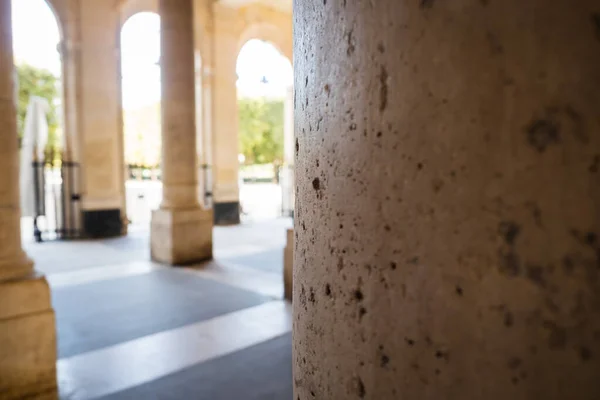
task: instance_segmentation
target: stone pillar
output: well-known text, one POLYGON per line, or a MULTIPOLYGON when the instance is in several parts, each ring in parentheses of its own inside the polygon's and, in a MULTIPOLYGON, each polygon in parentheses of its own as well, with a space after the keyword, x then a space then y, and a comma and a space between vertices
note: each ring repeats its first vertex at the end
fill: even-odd
POLYGON ((11 0, 0 0, 0 142, 0 211, 0 392, 3 398, 14 399, 56 393, 56 379, 55 375, 56 347, 54 324, 54 314, 51 307, 49 287, 44 277, 34 271, 32 263, 21 247, 19 197, 19 158, 14 91, 11 9, 11 0))
POLYGON ((199 207, 198 196, 195 109, 194 36, 193 25, 193 0, 161 0, 159 5, 161 22, 162 117, 162 168, 163 198, 159 209, 153 211, 151 225, 151 246, 152 258, 160 262, 171 264, 186 264, 212 258, 212 213, 199 207))
POLYGON ((82 176, 75 179, 77 185, 81 184, 81 195, 82 225, 85 235, 91 237, 104 237, 117 236, 125 233, 124 226, 127 222, 125 206, 124 161, 122 127, 121 90, 119 69, 120 59, 120 19, 114 2, 92 1, 70 2, 69 5, 75 15, 66 26, 70 31, 74 72, 75 76, 67 78, 76 84, 72 95, 75 102, 76 124, 74 136, 78 136, 77 150, 81 166, 77 170, 82 176))
POLYGON ((600 399, 600 29, 600 9, 597 0, 502 0, 409 1, 405 0, 307 2, 295 0, 295 51, 297 203, 294 291, 294 399, 600 399))
POLYGON ((237 9, 215 2, 214 6, 214 74, 212 78, 212 92, 213 96, 212 105, 212 122, 213 134, 212 139, 213 183, 213 205, 215 216, 215 223, 221 225, 236 224, 240 222, 239 205, 240 207, 238 175, 239 165, 238 110, 236 80, 236 65, 239 48, 239 33, 236 29, 237 9))

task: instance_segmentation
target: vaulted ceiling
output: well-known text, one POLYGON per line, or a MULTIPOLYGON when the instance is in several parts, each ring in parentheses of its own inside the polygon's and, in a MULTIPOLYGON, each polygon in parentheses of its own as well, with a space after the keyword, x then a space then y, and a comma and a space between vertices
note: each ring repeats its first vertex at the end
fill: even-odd
MULTIPOLYGON (((292 13, 292 0, 214 0, 226 5, 237 8, 238 7, 242 7, 250 4, 257 3, 285 12, 292 13)), ((151 5, 152 7, 157 9, 158 0, 117 0, 117 4, 134 9, 139 8, 149 8, 148 5, 151 5)))
POLYGON ((217 0, 221 3, 234 7, 241 7, 251 3, 259 3, 282 11, 292 13, 292 0, 217 0))

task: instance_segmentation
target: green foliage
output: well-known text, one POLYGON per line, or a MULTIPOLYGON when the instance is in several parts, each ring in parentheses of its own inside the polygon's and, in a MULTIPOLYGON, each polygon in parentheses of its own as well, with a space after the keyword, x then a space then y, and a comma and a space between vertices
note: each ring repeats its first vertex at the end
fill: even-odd
POLYGON ((263 99, 256 99, 244 98, 238 100, 239 116, 239 140, 241 153, 245 156, 245 164, 261 164, 272 163, 277 165, 282 163, 283 155, 283 123, 284 104, 282 100, 274 101, 267 101, 263 99))
POLYGON ((19 64, 17 67, 19 91, 18 106, 18 117, 17 119, 19 139, 22 140, 26 113, 30 97, 33 95, 47 99, 50 107, 47 115, 48 121, 49 134, 47 145, 48 152, 54 153, 59 148, 60 144, 58 136, 58 131, 59 127, 56 107, 56 103, 59 98, 59 94, 57 85, 58 79, 50 71, 33 67, 26 64, 19 64))

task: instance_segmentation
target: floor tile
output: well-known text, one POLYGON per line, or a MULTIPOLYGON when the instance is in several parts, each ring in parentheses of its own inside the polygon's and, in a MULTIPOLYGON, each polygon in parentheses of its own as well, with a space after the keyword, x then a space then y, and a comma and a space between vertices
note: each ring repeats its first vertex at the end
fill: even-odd
POLYGON ((237 288, 181 271, 165 268, 140 275, 85 284, 56 288, 52 293, 57 322, 59 358, 69 357, 166 330, 176 328, 263 303, 271 299, 253 292, 237 288))
MULTIPOLYGON (((228 355, 291 332, 291 306, 283 301, 274 301, 197 323, 143 337, 109 347, 60 360, 57 365, 59 383, 62 398, 77 399, 89 399, 116 393, 155 381, 193 366, 228 355)), ((235 358, 230 366, 246 364, 244 358, 235 358)), ((198 382, 189 379, 186 391, 198 386, 198 382)), ((262 364, 272 362, 266 358, 262 364)), ((254 369, 249 363, 245 368, 254 369)), ((210 382, 206 381, 205 386, 210 387, 210 382)))

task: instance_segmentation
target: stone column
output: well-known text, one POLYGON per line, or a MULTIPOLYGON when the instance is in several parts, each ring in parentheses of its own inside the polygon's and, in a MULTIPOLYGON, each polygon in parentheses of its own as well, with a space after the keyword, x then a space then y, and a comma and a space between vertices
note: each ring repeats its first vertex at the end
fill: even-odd
POLYGON ((236 224, 240 222, 240 207, 238 174, 239 164, 238 110, 236 80, 236 64, 239 51, 239 34, 236 23, 239 10, 216 1, 213 5, 214 17, 214 73, 212 77, 212 131, 213 191, 213 207, 215 215, 215 224, 224 225, 236 224))
POLYGON ((125 189, 123 171, 123 161, 121 90, 119 69, 120 57, 120 45, 119 41, 120 23, 115 2, 91 1, 72 1, 68 3, 74 14, 67 27, 70 34, 73 62, 77 65, 70 83, 75 82, 73 97, 76 104, 75 111, 77 116, 74 136, 78 138, 77 148, 80 165, 76 170, 82 176, 75 179, 77 185, 81 185, 81 201, 82 227, 86 236, 93 237, 103 237, 118 236, 126 232, 125 189))
POLYGON ((0 0, 0 142, 0 232, 0 392, 3 398, 13 399, 33 396, 45 393, 56 393, 55 366, 56 356, 54 322, 54 314, 51 307, 49 287, 45 279, 34 271, 32 263, 21 247, 19 197, 19 155, 17 133, 14 82, 13 74, 14 68, 12 42, 11 0, 0 0))
POLYGON ((294 1, 296 120, 297 209, 294 275, 294 399, 600 399, 600 85, 600 8, 597 0, 502 0, 409 1, 405 0, 304 2, 294 1))
POLYGON ((194 33, 193 28, 193 0, 160 0, 161 30, 162 112, 162 166, 163 198, 159 209, 153 211, 151 225, 151 246, 152 258, 160 262, 171 264, 186 264, 212 258, 212 213, 201 208, 198 201, 198 195, 195 111, 194 33))

